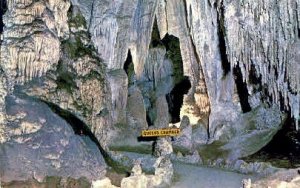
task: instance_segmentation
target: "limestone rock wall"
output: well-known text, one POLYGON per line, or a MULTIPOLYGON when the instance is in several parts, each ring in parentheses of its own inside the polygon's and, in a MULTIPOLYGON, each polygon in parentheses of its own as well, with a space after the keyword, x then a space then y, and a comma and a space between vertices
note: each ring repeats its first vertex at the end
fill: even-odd
MULTIPOLYGON (((300 87, 299 62, 299 22, 300 2, 297 0, 288 0, 286 1, 244 1, 242 4, 236 1, 228 2, 224 1, 224 23, 228 52, 228 56, 232 67, 238 64, 241 69, 244 80, 247 84, 250 95, 255 92, 250 79, 251 69, 255 69, 257 77, 261 77, 261 83, 265 88, 270 96, 272 102, 278 104, 283 103, 284 107, 291 110, 292 116, 298 119, 299 115, 300 101, 299 91, 300 87)), ((298 130, 298 121, 295 122, 298 130)))
POLYGON ((23 83, 35 77, 39 77, 43 75, 57 64, 60 56, 60 46, 59 39, 68 36, 67 12, 70 5, 70 1, 61 1, 53 0, 47 1, 17 0, 13 0, 8 2, 8 10, 7 10, 3 20, 5 26, 3 34, 4 39, 1 45, 1 65, 8 79, 10 89, 12 89, 15 82, 23 83))
POLYGON ((9 96, 6 101, 8 105, 7 110, 7 126, 5 130, 10 139, 0 145, 0 165, 1 181, 6 182, 17 180, 24 180, 33 179, 42 182, 46 176, 66 177, 71 177, 75 178, 86 177, 89 181, 93 180, 100 179, 105 175, 106 164, 101 154, 96 145, 88 137, 84 136, 75 135, 72 129, 65 120, 55 114, 51 110, 46 104, 33 100, 29 97, 23 97, 9 96))
MULTIPOLYGON (((59 1, 55 0, 45 1, 19 0, 10 0, 6 2, 8 9, 3 17, 4 29, 3 33, 1 33, 0 52, 0 68, 1 72, 0 85, 1 90, 0 99, 0 120, 1 130, 4 126, 5 108, 5 96, 13 90, 15 83, 23 83, 30 80, 35 77, 40 77, 45 74, 48 70, 53 69, 58 62, 60 54, 60 46, 59 39, 68 36, 67 11, 70 5, 70 1, 59 1)), ((0 130, 1 141, 4 136, 0 130)))
POLYGON ((86 177, 89 181, 100 178, 104 175, 106 166, 105 162, 101 153, 106 141, 110 123, 110 113, 111 95, 106 80, 105 68, 90 42, 90 38, 87 29, 87 25, 79 10, 67 0, 42 0, 38 1, 26 0, 8 1, 8 9, 4 16, 4 31, 1 35, 0 78, 0 172, 2 181, 23 180, 33 178, 41 181, 48 176, 75 177, 73 178, 86 177), (70 113, 76 117, 73 121, 77 121, 73 131, 71 128, 70 113), (94 135, 90 138, 83 136, 91 131, 94 135), (68 118, 57 111, 69 112, 68 118), (80 127, 80 122, 87 128, 80 127), (81 131, 82 135, 74 135, 81 131), (101 143, 100 146, 96 139, 101 143), (20 161, 19 156, 23 157, 20 161), (76 128, 82 129, 77 131, 76 128))
MULTIPOLYGON (((192 124, 195 124, 209 116, 209 131, 213 132, 225 120, 221 118, 226 116, 226 121, 235 121, 242 112, 242 108, 236 83, 237 77, 234 68, 241 69, 243 82, 246 86, 248 94, 244 93, 251 108, 255 108, 264 102, 268 101, 272 104, 283 104, 283 108, 290 110, 296 120, 299 116, 299 59, 297 54, 299 35, 299 0, 279 1, 241 1, 187 0, 128 1, 116 0, 114 1, 96 1, 92 3, 94 8, 90 14, 86 14, 86 18, 90 21, 89 27, 94 44, 108 66, 108 69, 119 69, 123 67, 128 49, 131 50, 136 76, 140 76, 145 66, 145 59, 149 52, 148 48, 151 36, 151 29, 156 17, 161 39, 168 33, 179 38, 184 67, 184 75, 189 76, 192 86, 189 93, 185 96, 181 116, 186 115, 191 119, 192 124), (254 76, 261 82, 253 83, 254 76)), ((87 9, 83 2, 78 1, 83 10, 87 9)))

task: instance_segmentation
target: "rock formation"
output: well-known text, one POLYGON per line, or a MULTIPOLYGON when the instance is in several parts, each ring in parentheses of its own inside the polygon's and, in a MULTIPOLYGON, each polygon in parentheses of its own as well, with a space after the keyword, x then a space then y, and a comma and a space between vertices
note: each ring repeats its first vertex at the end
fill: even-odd
POLYGON ((54 176, 67 178, 69 177, 76 178, 85 177, 90 180, 96 180, 102 178, 105 174, 105 170, 106 164, 100 152, 95 144, 88 137, 76 135, 70 126, 60 117, 52 112, 50 108, 45 104, 36 101, 28 97, 15 97, 11 96, 6 99, 7 107, 7 125, 4 130, 8 138, 0 147, 0 151, 1 181, 6 182, 17 180, 24 180, 34 179, 41 183, 47 176, 54 176))
MULTIPOLYGON (((151 147, 154 140, 147 142, 137 142, 141 131, 150 128, 164 128, 175 125, 182 128, 183 135, 172 142, 169 138, 158 139, 156 146, 167 145, 167 149, 159 151, 158 156, 182 150, 188 151, 178 158, 191 158, 200 163, 218 163, 222 161, 233 163, 240 158, 255 153, 269 142, 289 115, 293 118, 295 129, 299 130, 300 104, 300 0, 294 0, 167 0, 7 0, 1 9, 0 36, 0 137, 0 158, 12 156, 14 152, 3 148, 10 146, 26 150, 25 160, 32 162, 36 160, 38 150, 43 155, 53 151, 54 158, 42 158, 42 162, 53 164, 50 170, 41 177, 50 176, 60 168, 70 168, 63 176, 70 174, 74 166, 58 157, 58 151, 76 147, 71 144, 67 146, 65 142, 73 142, 83 147, 71 152, 84 153, 77 160, 81 159, 88 162, 82 165, 78 174, 72 174, 74 178, 85 176, 91 180, 103 176, 103 170, 106 166, 101 158, 101 153, 106 160, 114 154, 109 151, 116 144, 151 147), (94 156, 83 145, 83 138, 70 133, 70 126, 75 126, 76 131, 87 133, 99 150, 94 156), (67 139, 62 144, 54 146, 41 143, 41 146, 51 148, 46 151, 34 148, 35 142, 42 142, 47 135, 50 140, 67 139), (48 129, 58 135, 48 135, 46 124, 33 117, 35 113, 42 118, 46 119, 52 116, 58 122, 48 129), (87 168, 92 160, 97 161, 99 169, 87 168), (210 150, 219 151, 217 156, 204 156, 210 150), (22 113, 11 109, 24 105, 22 113), (49 115, 34 111, 45 110, 49 115), (22 145, 26 142, 31 143, 32 147, 22 145)), ((26 175, 15 174, 16 180, 29 178, 40 167, 38 162, 36 167, 25 164, 26 175)), ((8 173, 16 173, 1 163, 1 179, 8 177, 8 173)), ((129 184, 136 175, 127 178, 129 184)), ((71 154, 66 154, 66 160, 71 159, 71 154)))

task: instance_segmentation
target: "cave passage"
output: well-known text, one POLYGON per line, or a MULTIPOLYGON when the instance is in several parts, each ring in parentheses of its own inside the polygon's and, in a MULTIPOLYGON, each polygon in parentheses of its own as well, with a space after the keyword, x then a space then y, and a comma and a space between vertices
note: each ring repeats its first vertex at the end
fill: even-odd
POLYGON ((123 173, 128 174, 130 169, 126 169, 123 165, 118 162, 113 160, 105 150, 103 149, 95 135, 91 132, 90 128, 81 120, 73 114, 66 110, 62 109, 58 106, 57 105, 47 101, 41 101, 47 104, 53 112, 65 120, 72 128, 75 134, 87 136, 95 143, 99 150, 105 160, 106 164, 110 166, 114 170, 119 173, 123 173))
POLYGON ((125 61, 123 69, 124 69, 127 75, 128 79, 129 85, 132 83, 133 79, 133 75, 135 74, 134 69, 134 65, 132 59, 131 51, 129 50, 128 49, 127 56, 127 57, 125 61))
POLYGON ((1 0, 0 3, 0 35, 3 31, 4 24, 3 21, 3 16, 5 13, 7 9, 7 4, 6 0, 1 0))
POLYGON ((176 84, 180 83, 187 78, 184 76, 183 67, 183 62, 181 54, 180 43, 179 38, 176 37, 167 33, 163 39, 161 41, 165 47, 166 49, 166 57, 172 61, 173 72, 172 74, 175 85, 176 84))
POLYGON ((157 22, 157 18, 155 17, 152 30, 151 36, 151 40, 149 48, 161 47, 165 46, 164 45, 160 38, 160 35, 157 22))
POLYGON ((190 88, 191 88, 191 84, 188 77, 184 77, 184 78, 180 83, 176 84, 174 88, 172 89, 171 93, 167 94, 167 96, 166 96, 169 108, 169 112, 171 116, 171 123, 175 123, 180 122, 180 112, 181 106, 182 108, 184 94, 187 94, 190 88))
POLYGON ((238 65, 234 67, 233 72, 235 79, 235 81, 239 98, 240 100, 241 107, 244 114, 245 113, 251 111, 251 107, 248 101, 248 97, 249 95, 246 83, 243 82, 243 78, 241 70, 239 66, 239 64, 236 64, 238 65))
POLYGON ((296 131, 293 118, 289 114, 282 128, 276 134, 270 142, 258 152, 246 158, 246 161, 260 161, 269 162, 273 165, 277 167, 286 168, 295 168, 300 167, 300 132, 296 131))
POLYGON ((172 35, 166 34, 163 39, 161 39, 158 27, 156 18, 155 18, 152 30, 151 41, 149 48, 166 48, 166 58, 170 59, 172 63, 173 73, 172 71, 172 76, 174 84, 174 87, 170 93, 166 95, 166 98, 168 103, 169 113, 171 117, 170 119, 170 123, 175 123, 180 122, 180 110, 182 106, 184 94, 187 94, 190 88, 191 88, 191 84, 188 77, 184 75, 183 62, 181 54, 180 43, 179 38, 172 35))

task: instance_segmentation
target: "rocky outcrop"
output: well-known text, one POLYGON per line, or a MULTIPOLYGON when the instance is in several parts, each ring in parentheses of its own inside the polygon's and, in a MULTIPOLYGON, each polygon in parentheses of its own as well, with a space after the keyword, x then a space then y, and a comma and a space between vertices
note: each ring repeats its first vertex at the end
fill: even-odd
MULTIPOLYGON (((245 2, 237 6, 236 2, 224 2, 224 24, 228 53, 228 57, 232 67, 239 66, 251 97, 255 92, 255 86, 251 85, 252 80, 255 76, 261 80, 257 84, 262 85, 267 92, 271 101, 278 104, 282 103, 282 107, 286 109, 290 109, 292 116, 297 120, 299 116, 299 84, 300 78, 298 73, 299 69, 299 52, 298 44, 299 42, 299 1, 290 0, 285 2, 275 1, 267 1, 263 3, 259 2, 245 2), (256 75, 251 75, 252 72, 256 75)), ((298 130, 298 121, 296 121, 296 127, 298 130)))
MULTIPOLYGON (((141 161, 137 160, 132 168, 130 176, 122 179, 120 187, 123 188, 143 188, 164 187, 169 187, 171 184, 172 179, 173 175, 173 166, 170 160, 165 158, 166 157, 160 157, 158 158, 157 158, 153 166, 155 170, 154 174, 145 174, 142 169, 141 165, 141 161)), ((103 178, 105 179, 94 181, 92 184, 92 188, 116 188, 118 187, 112 184, 110 179, 108 178, 103 178)))
MULTIPOLYGON (((183 117, 180 125, 181 131, 181 132, 180 136, 175 137, 173 142, 172 143, 173 147, 180 151, 180 149, 186 150, 191 152, 193 143, 192 140, 192 135, 193 129, 191 125, 190 126, 189 118, 185 116, 186 117, 183 117)), ((200 137, 199 139, 201 139, 200 137)))
POLYGON ((27 180, 32 178, 40 182, 44 181, 47 176, 69 177, 76 178, 85 177, 90 181, 102 178, 105 174, 106 164, 96 144, 86 136, 75 135, 71 127, 62 119, 51 111, 47 105, 37 101, 28 97, 23 97, 9 96, 7 99, 7 124, 5 131, 9 139, 0 145, 0 165, 1 181, 4 182, 27 180))
POLYGON ((126 109, 128 93, 128 83, 127 76, 124 70, 122 69, 118 69, 120 70, 115 70, 108 73, 108 82, 110 85, 112 96, 111 95, 112 101, 112 109, 113 107, 111 114, 113 122, 113 124, 121 123, 125 123, 126 121, 126 109))
POLYGON ((121 183, 121 188, 127 188, 136 187, 140 188, 155 187, 165 187, 170 186, 173 175, 173 166, 170 160, 165 158, 166 157, 160 157, 156 160, 155 167, 155 171, 154 175, 146 175, 143 173, 141 168, 139 164, 136 164, 133 168, 131 176, 127 178, 124 178, 121 183))
POLYGON ((142 94, 138 87, 133 86, 133 87, 129 89, 128 101, 127 106, 127 121, 130 127, 131 125, 132 127, 132 129, 136 131, 137 131, 138 136, 139 135, 141 131, 148 128, 148 126, 146 118, 146 110, 145 108, 142 94))
POLYGON ((108 134, 111 117, 110 113, 111 109, 110 88, 107 87, 105 69, 100 59, 91 45, 86 23, 79 10, 75 6, 70 7, 70 1, 34 1, 28 0, 26 1, 8 1, 8 9, 4 17, 5 26, 1 43, 0 86, 0 135, 2 148, 0 152, 1 164, 1 175, 2 181, 23 180, 34 178, 41 182, 47 176, 71 177, 75 178, 86 177, 90 181, 102 178, 105 173, 106 164, 100 151, 109 138, 108 134), (92 132, 91 138, 76 136, 73 132, 70 121, 78 121, 74 128, 74 132, 78 134, 86 134, 92 132), (20 95, 26 99, 16 99, 16 102, 9 98, 10 95, 20 95), (52 112, 49 108, 50 106, 54 112, 61 111, 60 118, 52 112), (84 128, 80 127, 82 123, 88 126, 84 128), (36 99, 26 98, 26 94, 36 99), (47 103, 42 105, 41 101, 47 103), (21 160, 19 156, 24 156, 21 160), (73 116, 77 118, 72 120, 73 116), (65 118, 65 122, 61 117, 65 118))
POLYGON ((54 69, 50 71, 45 75, 40 78, 36 78, 32 82, 24 83, 20 88, 29 95, 37 97, 46 102, 57 105, 61 108, 70 112, 85 122, 100 141, 104 148, 105 144, 110 137, 108 133, 111 120, 111 101, 110 89, 107 83, 107 78, 105 72, 105 68, 95 51, 91 43, 87 29, 86 22, 81 13, 77 7, 72 6, 68 12, 69 18, 68 16, 69 33, 68 38, 61 39, 59 61, 54 69))
POLYGON ((228 143, 221 148, 225 150, 230 151, 228 155, 228 159, 233 160, 253 154, 258 151, 268 143, 269 143, 272 138, 283 125, 284 124, 280 123, 285 121, 286 116, 281 114, 277 107, 266 109, 262 107, 258 107, 252 111, 243 115, 234 126, 230 128, 225 125, 219 128, 225 132, 219 140, 224 142, 228 141, 228 143))
POLYGON ((300 186, 299 169, 293 169, 291 170, 282 170, 278 172, 260 180, 258 180, 251 184, 250 185, 251 188, 273 187, 276 188, 282 187, 291 188, 296 188, 300 186))
POLYGON ((4 17, 5 28, 3 34, 4 39, 1 45, 1 66, 5 72, 6 76, 8 77, 9 89, 12 89, 15 82, 23 83, 30 80, 35 77, 39 77, 45 74, 49 70, 54 69, 58 62, 60 55, 60 46, 59 39, 69 36, 68 35, 67 13, 70 6, 70 1, 58 1, 54 0, 48 1, 35 1, 29 0, 21 1, 15 0, 17 1, 8 1, 8 9, 4 17))
POLYGON ((77 1, 83 11, 92 4, 94 8, 90 14, 85 14, 86 19, 90 21, 90 31, 98 52, 101 53, 109 69, 119 69, 123 67, 128 49, 131 51, 135 74, 140 79, 144 70, 151 72, 146 59, 148 55, 152 53, 152 48, 148 49, 155 17, 159 31, 160 39, 164 38, 167 33, 179 38, 184 71, 184 75, 188 76, 192 84, 190 91, 184 98, 184 103, 180 113, 182 118, 184 114, 189 117, 192 124, 196 124, 203 120, 210 133, 214 133, 223 120, 234 122, 239 115, 264 102, 270 101, 274 103, 281 104, 288 110, 293 110, 292 115, 297 119, 299 115, 298 87, 299 79, 293 72, 298 69, 297 56, 293 50, 298 48, 296 43, 298 30, 296 24, 286 25, 286 20, 290 19, 290 23, 297 23, 296 15, 298 10, 292 12, 288 11, 295 1, 282 5, 276 1, 263 3, 258 1, 251 5, 247 2, 243 3, 235 1, 230 2, 224 1, 217 2, 213 1, 180 1, 176 3, 169 1, 158 0, 143 2, 131 2, 119 1, 107 2, 101 1, 84 5, 81 1, 77 1), (271 40, 280 42, 281 38, 286 46, 291 46, 292 51, 279 53, 280 58, 275 58, 279 42, 265 49, 260 48, 260 44, 268 44, 271 40), (279 14, 285 14, 284 21, 276 21, 279 14), (251 42, 238 43, 238 38, 242 38, 251 42), (280 61, 286 54, 294 54, 280 61), (290 72, 283 67, 294 67, 290 72), (283 64, 280 70, 275 66, 283 64), (233 115, 226 115, 229 110, 233 115), (276 27, 281 28, 278 33, 276 27), (267 62, 276 62, 271 65, 267 62), (286 70, 290 74, 285 74, 286 70), (271 80, 269 85, 267 80, 271 80), (277 9, 276 7, 285 7, 277 9))
MULTIPOLYGON (((3 18, 4 26, 4 30, 1 34, 1 38, 0 67, 1 72, 0 85, 1 90, 0 99, 1 103, 0 117, 1 127, 3 127, 5 113, 3 109, 4 105, 4 100, 6 93, 12 91, 15 83, 23 83, 30 80, 35 77, 39 77, 45 74, 49 70, 53 70, 58 62, 60 54, 59 39, 68 36, 67 12, 70 5, 69 1, 57 1, 53 0, 49 1, 35 1, 29 0, 21 1, 17 0, 15 1, 7 1, 7 9, 3 18)), ((3 140, 5 136, 1 133, 1 139, 3 140)))
MULTIPOLYGON (((131 2, 121 1, 88 3, 84 5, 82 1, 76 1, 82 11, 86 10, 90 6, 103 8, 94 8, 90 14, 84 14, 89 23, 89 27, 93 41, 97 47, 99 53, 103 54, 104 62, 108 65, 108 69, 122 69, 126 60, 126 54, 130 48, 134 69, 134 77, 129 76, 128 84, 137 83, 143 97, 149 124, 167 124, 166 116, 160 119, 156 119, 158 114, 166 114, 166 107, 161 108, 165 103, 163 97, 171 91, 174 84, 165 79, 161 79, 158 75, 168 75, 169 69, 166 63, 173 64, 172 60, 166 60, 168 52, 164 54, 165 46, 151 46, 151 29, 154 30, 156 18, 160 41, 168 34, 179 38, 184 74, 190 80, 192 87, 184 97, 183 104, 180 111, 180 117, 187 116, 193 128, 193 135, 194 145, 203 145, 217 141, 226 142, 245 133, 240 131, 238 124, 250 118, 260 116, 254 111, 265 103, 270 104, 270 114, 279 113, 279 108, 288 110, 297 120, 299 104, 297 88, 298 78, 293 71, 298 69, 297 58, 297 25, 291 24, 293 29, 284 29, 289 27, 282 20, 277 22, 277 15, 285 14, 284 20, 292 19, 291 23, 298 23, 295 16, 300 11, 289 12, 290 8, 295 1, 291 1, 279 9, 280 2, 264 2, 256 1, 251 6, 249 2, 225 1, 193 1, 183 0, 178 2, 157 0, 159 1, 149 1, 131 2), (274 55, 277 50, 281 40, 292 47, 289 53, 294 55, 282 61, 274 55), (259 47, 270 43, 269 36, 276 42, 266 50, 259 47), (288 37, 274 30, 281 26, 288 37), (166 85, 160 88, 157 82, 160 78, 166 85), (294 67, 287 75, 284 67, 294 67), (239 36, 248 41, 238 42, 239 36), (247 116, 242 114, 251 111, 247 116), (295 89, 289 88, 291 83, 295 89), (135 49, 139 45, 143 48, 135 49), (268 85, 268 78, 272 84, 268 85), (290 82, 289 78, 295 80, 290 82), (143 35, 138 34, 143 31, 143 35), (282 65, 279 70, 278 65, 282 65), (145 32, 144 28, 148 28, 145 32)), ((266 139, 261 142, 260 147, 266 144, 278 129, 283 119, 275 116, 273 127, 264 127, 266 139)), ((115 94, 121 93, 125 97, 126 87, 125 79, 117 85, 110 85, 117 90, 115 94)), ((127 104, 123 96, 115 99, 120 109, 125 109, 127 104)), ((251 134, 246 134, 242 141, 245 145, 255 134, 250 129, 251 134)), ((144 113, 139 115, 141 120, 144 121, 144 113)), ((278 54, 282 57, 287 57, 286 53, 278 54)), ((266 117, 268 112, 261 115, 266 117)))

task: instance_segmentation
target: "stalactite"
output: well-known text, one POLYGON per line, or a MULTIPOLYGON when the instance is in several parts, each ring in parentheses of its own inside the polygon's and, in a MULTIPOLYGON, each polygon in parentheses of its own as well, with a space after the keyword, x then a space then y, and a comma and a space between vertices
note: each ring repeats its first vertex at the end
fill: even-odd
POLYGON ((53 68, 52 64, 57 64, 60 54, 60 48, 59 37, 64 37, 68 34, 67 11, 70 5, 70 1, 60 1, 56 0, 46 1, 14 0, 12 1, 8 1, 8 9, 7 14, 4 20, 6 27, 3 34, 4 38, 3 44, 1 47, 1 58, 2 66, 7 76, 10 83, 10 90, 12 89, 15 81, 21 84, 34 78, 35 77, 39 77, 43 75, 49 70, 53 68), (54 15, 54 17, 49 17, 50 13, 54 15))
MULTIPOLYGON (((254 63, 255 67, 259 67, 257 70, 262 79, 262 84, 266 86, 268 92, 274 103, 280 104, 280 92, 284 91, 285 95, 282 103, 285 104, 285 110, 290 109, 293 117, 298 120, 300 104, 299 97, 299 69, 296 60, 293 60, 293 56, 297 56, 297 49, 299 52, 299 46, 295 47, 297 43, 297 27, 298 25, 297 14, 299 14, 300 10, 294 8, 296 4, 295 0, 279 1, 274 1, 268 0, 263 3, 259 1, 245 1, 239 11, 235 6, 235 4, 231 3, 226 4, 225 19, 227 35, 227 45, 229 49, 229 58, 232 63, 232 67, 237 65, 237 62, 241 62, 239 66, 242 72, 243 78, 249 85, 249 78, 248 74, 250 71, 250 62, 254 63), (238 11, 240 14, 239 21, 235 15, 238 11)), ((298 130, 298 123, 296 120, 296 126, 298 130)))

